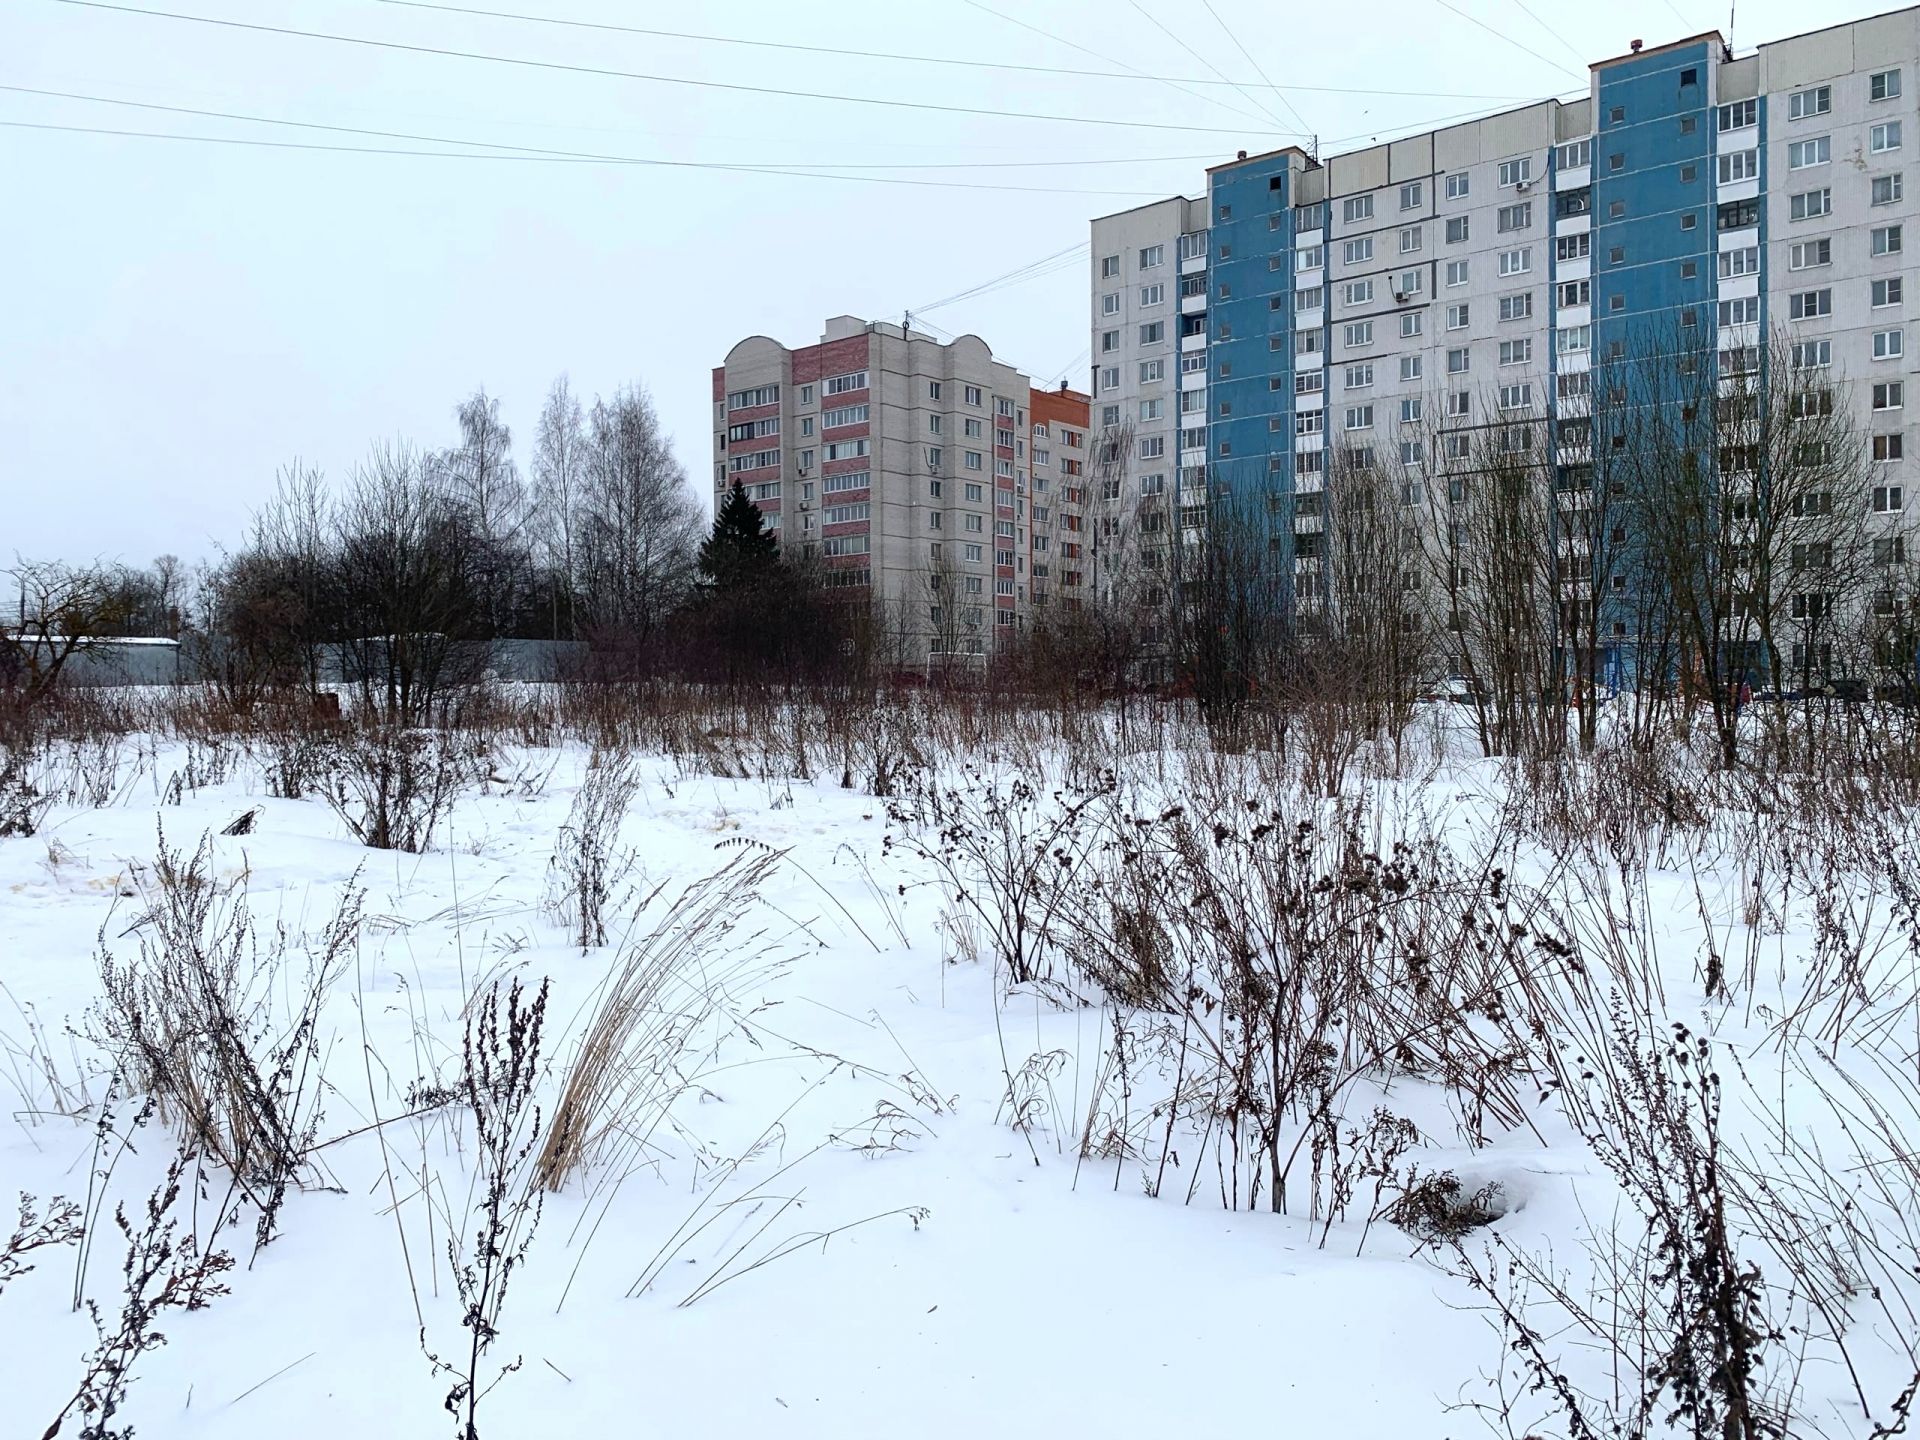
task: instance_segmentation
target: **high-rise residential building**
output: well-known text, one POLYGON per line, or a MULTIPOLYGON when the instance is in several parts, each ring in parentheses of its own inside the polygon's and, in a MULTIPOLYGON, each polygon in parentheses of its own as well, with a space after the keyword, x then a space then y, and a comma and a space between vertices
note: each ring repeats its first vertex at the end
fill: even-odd
POLYGON ((947 343, 897 325, 842 316, 829 320, 818 344, 793 349, 761 335, 741 340, 713 372, 715 503, 738 480, 786 545, 817 551, 831 584, 868 595, 906 664, 940 654, 984 655, 1006 646, 1037 606, 1069 600, 1079 582, 1073 534, 1086 447, 1087 398, 1072 391, 1034 392, 1025 373, 994 358, 985 342, 968 334, 947 343))
MULTIPOLYGON (((1906 505, 1906 285, 1914 279, 1904 236, 1918 203, 1903 183, 1920 73, 1920 9, 1908 9, 1785 39, 1737 57, 1717 31, 1595 62, 1586 98, 1550 101, 1325 158, 1294 148, 1241 157, 1208 170, 1205 199, 1174 198, 1092 222, 1095 452, 1118 456, 1121 487, 1147 493, 1176 459, 1181 493, 1270 518, 1270 551, 1308 609, 1324 541, 1320 498, 1330 466, 1352 460, 1395 478, 1409 511, 1434 524, 1429 490, 1450 460, 1504 450, 1534 454, 1558 491, 1580 493, 1629 435, 1595 435, 1597 398, 1624 398, 1628 368, 1664 346, 1683 375, 1704 364, 1721 396, 1779 357, 1806 373, 1807 405, 1840 406, 1871 455, 1871 496, 1858 520, 1886 583, 1861 587, 1881 614, 1896 589, 1914 593, 1912 511, 1906 505)), ((1764 464, 1723 443, 1709 460, 1721 483, 1765 491, 1764 464)), ((1823 613, 1817 579, 1797 578, 1794 600, 1794 615, 1823 613)), ((1614 618, 1603 629, 1626 649, 1627 622, 1614 618)), ((1562 550, 1555 569, 1594 563, 1562 550)))

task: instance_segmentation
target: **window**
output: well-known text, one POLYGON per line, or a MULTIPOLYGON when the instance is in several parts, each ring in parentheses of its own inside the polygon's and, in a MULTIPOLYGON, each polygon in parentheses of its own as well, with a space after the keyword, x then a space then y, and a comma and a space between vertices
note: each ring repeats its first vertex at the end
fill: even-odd
POLYGON ((1897 172, 1890 175, 1874 177, 1871 182, 1871 203, 1876 206, 1897 203, 1902 199, 1902 175, 1897 172))
MULTIPOLYGON (((1294 298, 1296 312, 1318 309, 1324 304, 1324 289, 1320 285, 1296 290, 1294 298)), ((1274 300, 1277 304, 1281 298, 1276 296, 1274 300)))
POLYGON ((1104 393, 1118 388, 1120 383, 1119 376, 1120 372, 1117 366, 1101 367, 1099 372, 1098 385, 1099 390, 1104 393))
POLYGON ((1797 120, 1829 114, 1831 106, 1831 92, 1829 86, 1820 86, 1792 93, 1789 98, 1789 120, 1797 120))
POLYGON ((1447 394, 1446 414, 1450 418, 1466 418, 1470 416, 1471 408, 1471 394, 1466 391, 1454 391, 1447 394))
POLYGON ((1872 407, 1876 410, 1884 410, 1902 408, 1904 397, 1904 383, 1900 381, 1875 383, 1872 387, 1872 407))
POLYGON ((1371 237, 1362 237, 1344 242, 1342 249, 1343 264, 1353 265, 1369 261, 1373 258, 1373 242, 1371 237))
MULTIPOLYGON (((822 513, 822 522, 828 525, 850 523, 870 519, 871 504, 865 501, 825 507, 822 513)), ((939 512, 934 512, 929 518, 934 528, 939 528, 939 512)))
POLYGON ((1423 401, 1421 397, 1415 396, 1403 398, 1400 402, 1399 419, 1404 423, 1414 423, 1420 421, 1423 415, 1423 401))
POLYGON ((1496 228, 1498 232, 1506 233, 1530 228, 1532 216, 1532 205, 1530 201, 1502 207, 1497 211, 1496 228))
POLYGON ((1501 386, 1498 393, 1498 403, 1500 411, 1507 412, 1529 409, 1532 404, 1531 383, 1521 383, 1501 386))
POLYGON ((1418 294, 1424 289, 1424 272, 1417 269, 1402 272, 1393 283, 1397 299, 1418 294))
POLYGON ((1561 282, 1557 289, 1556 302, 1561 307, 1574 307, 1590 305, 1591 300, 1590 281, 1585 279, 1561 282))
POLYGON ((1789 143, 1788 151, 1789 170, 1798 170, 1828 164, 1831 157, 1831 136, 1820 136, 1789 143))
POLYGON ((1870 76, 1870 101, 1877 102, 1897 98, 1901 93, 1901 72, 1896 69, 1875 73, 1870 76))
POLYGON ((1100 266, 1100 278, 1109 279, 1118 277, 1120 273, 1120 258, 1118 254, 1101 257, 1100 266))
POLYGON ((1205 231, 1185 232, 1180 236, 1177 249, 1178 257, 1182 260, 1203 256, 1206 252, 1207 236, 1205 231))
POLYGON ((1685 231, 1692 231, 1697 227, 1698 215, 1692 212, 1687 212, 1680 215, 1680 230, 1685 231))
POLYGON ((1790 199, 1790 218, 1795 222, 1826 216, 1831 213, 1831 188, 1820 189, 1793 194, 1790 199))
POLYGON ((1889 152, 1901 148, 1902 140, 1901 122, 1896 120, 1873 125, 1870 130, 1870 152, 1876 154, 1889 152))
POLYGON ((1295 256, 1296 269, 1309 269, 1321 267, 1324 263, 1324 246, 1316 244, 1298 249, 1295 256))
POLYGON ((1139 304, 1144 308, 1164 303, 1164 284, 1157 283, 1139 287, 1139 304))
MULTIPOLYGON (((1324 388, 1324 372, 1317 370, 1297 373, 1294 382, 1295 395, 1302 395, 1322 392, 1324 388)), ((1270 382, 1270 388, 1278 388, 1281 383, 1277 377, 1270 382)))
POLYGON ((967 406, 978 407, 982 404, 982 391, 980 387, 968 384, 964 389, 964 399, 967 406))
POLYGON ((1717 181, 1723 185, 1756 179, 1758 173, 1757 152, 1756 148, 1722 153, 1717 158, 1717 181))
POLYGON ((1139 362, 1138 369, 1139 382, 1143 384, 1162 381, 1165 376, 1165 358, 1157 358, 1139 362))
POLYGON ((823 447, 823 459, 827 462, 864 456, 870 454, 870 441, 864 438, 829 443, 823 447))
POLYGON ((1419 252, 1422 248, 1424 231, 1422 227, 1415 226, 1402 229, 1399 233, 1399 251, 1402 255, 1419 252))
POLYGON ((866 554, 870 552, 871 539, 870 535, 844 535, 824 538, 821 543, 823 555, 830 556, 866 554))
POLYGON ((1160 321, 1139 325, 1139 343, 1143 345, 1160 343, 1164 341, 1165 335, 1165 322, 1160 321))
POLYGON ((1421 378, 1423 370, 1423 357, 1416 355, 1400 356, 1399 363, 1399 376, 1403 382, 1417 380, 1421 378))
POLYGON ((1448 287, 1455 287, 1467 284, 1469 277, 1469 262, 1465 260, 1447 262, 1445 274, 1445 282, 1448 287))
POLYGON ((1101 313, 1103 317, 1118 315, 1121 309, 1121 298, 1119 292, 1108 292, 1101 297, 1101 313))
POLYGON ((1818 239, 1791 244, 1789 255, 1790 270, 1801 270, 1829 265, 1831 261, 1831 237, 1825 237, 1818 239))
POLYGON ((1501 252, 1498 259, 1498 272, 1501 277, 1529 273, 1531 268, 1531 251, 1529 246, 1523 248, 1501 252))
POLYGON ((1469 176, 1465 171, 1447 175, 1445 183, 1445 195, 1448 200, 1464 198, 1469 194, 1469 176))
POLYGON ((1759 268, 1759 251, 1757 246, 1750 246, 1719 252, 1719 275, 1723 280, 1757 273, 1759 268))
POLYGON ((1371 194, 1348 197, 1344 200, 1342 208, 1343 221, 1350 224, 1371 219, 1374 213, 1373 198, 1371 194))
POLYGON ((1571 326, 1561 328, 1556 331, 1556 346, 1558 353, 1563 354, 1588 352, 1591 347, 1591 331, 1589 326, 1571 326))
POLYGON ((777 403, 779 398, 779 385, 771 385, 732 392, 728 395, 726 409, 730 412, 737 409, 751 408, 777 403))
POLYGON ((1892 462, 1902 460, 1904 451, 1902 433, 1877 434, 1872 437, 1872 458, 1877 462, 1892 462))
POLYGON ((1759 206, 1757 199, 1727 202, 1717 207, 1717 228, 1722 231, 1751 227, 1758 224, 1759 206))
POLYGON ((1470 365, 1470 357, 1468 348, 1462 347, 1447 350, 1446 355, 1447 374, 1459 374, 1468 372, 1470 365))
POLYGON ((1875 360, 1899 358, 1904 354, 1904 333, 1901 328, 1873 332, 1872 338, 1872 353, 1875 360))
POLYGON ((1503 366, 1525 365, 1532 361, 1532 339, 1529 337, 1515 340, 1501 341, 1499 349, 1499 363, 1503 366))
POLYGON ((1164 400, 1158 397, 1143 400, 1139 402, 1139 417, 1141 421, 1152 421, 1161 419, 1164 415, 1164 400))
POLYGON ((1466 302, 1448 305, 1446 312, 1446 329, 1450 331, 1468 328, 1471 309, 1466 302))
POLYGON ((973 451, 968 451, 963 453, 963 464, 966 469, 979 472, 983 467, 983 458, 981 452, 973 451))
POLYGON ((1451 217, 1446 221, 1446 242, 1452 244, 1467 242, 1470 232, 1469 217, 1465 216, 1451 217))
POLYGON ((1725 132, 1757 125, 1757 100, 1750 98, 1721 105, 1717 109, 1718 131, 1725 132))
POLYGON ((1871 232, 1871 252, 1873 256, 1879 257, 1903 252, 1903 238, 1902 227, 1898 224, 1873 228, 1871 232))
POLYGON ((1345 366, 1343 378, 1343 388, 1349 390, 1369 388, 1374 384, 1374 367, 1372 362, 1345 366))
MULTIPOLYGON (((1301 355, 1318 354, 1321 349, 1321 331, 1317 329, 1303 329, 1295 332, 1294 339, 1296 354, 1301 355)), ((1279 349, 1281 337, 1274 336, 1270 338, 1270 348, 1279 349)))
POLYGON ((1417 209, 1423 202, 1424 184, 1417 181, 1401 185, 1399 192, 1399 205, 1401 210, 1417 209))
POLYGON ((1581 168, 1590 164, 1591 154, 1590 149, 1591 143, 1588 138, 1559 145, 1556 151, 1556 164, 1558 168, 1565 169, 1581 168))
POLYGON ((1903 510, 1903 485, 1881 485, 1873 487, 1871 505, 1874 513, 1895 513, 1903 510))
POLYGON ((1533 313, 1533 292, 1521 292, 1516 294, 1502 296, 1499 300, 1499 318, 1502 323, 1530 318, 1533 313))
POLYGON ((1410 466, 1418 464, 1424 459, 1424 445, 1419 439, 1401 440, 1399 449, 1401 464, 1410 466))
POLYGON ((1373 324, 1370 320, 1346 324, 1343 328, 1343 340, 1348 347, 1358 347, 1373 344, 1373 324))
POLYGON ((1347 407, 1344 416, 1344 428, 1349 431, 1368 429, 1374 424, 1374 405, 1369 404, 1357 406, 1347 407))
POLYGON ((1874 308, 1902 305, 1903 293, 1903 282, 1901 276, 1874 280, 1871 284, 1871 303, 1874 308))
POLYGON ((1531 178, 1531 157, 1519 157, 1499 163, 1498 182, 1501 188, 1528 183, 1531 178))
POLYGON ((1140 249, 1138 256, 1138 264, 1141 269, 1156 268, 1164 262, 1164 246, 1160 243, 1140 249))
POLYGON ((1905 541, 1904 536, 1891 536, 1873 540, 1873 559, 1875 564, 1884 566, 1904 563, 1906 558, 1905 541))
POLYGON ((1796 342, 1791 346, 1790 359, 1793 368, 1800 369, 1827 368, 1832 365, 1832 340, 1823 340, 1796 342))
POLYGON ((1590 256, 1591 233, 1584 232, 1577 235, 1563 236, 1556 239, 1556 259, 1561 262, 1567 262, 1590 256))
POLYGON ((1420 336, 1423 331, 1423 312, 1414 311, 1400 315, 1400 333, 1403 338, 1410 338, 1420 336))
POLYGON ((983 422, 977 418, 967 417, 963 421, 965 435, 969 438, 981 438, 983 434, 983 422))
POLYGON ((1815 290, 1796 292, 1789 297, 1789 318, 1795 320, 1826 317, 1831 314, 1831 288, 1823 288, 1815 290))
POLYGON ((1144 460, 1163 458, 1165 453, 1165 436, 1148 436, 1139 438, 1137 449, 1137 458, 1144 460))
POLYGON ((1374 293, 1373 280, 1348 281, 1342 288, 1343 303, 1348 306, 1353 306, 1371 303, 1374 293))
POLYGON ((1316 410, 1297 413, 1295 419, 1295 433, 1297 437, 1315 435, 1323 432, 1324 412, 1316 410))
POLYGON ((964 499, 970 503, 983 503, 984 484, 977 482, 967 482, 964 486, 964 499))

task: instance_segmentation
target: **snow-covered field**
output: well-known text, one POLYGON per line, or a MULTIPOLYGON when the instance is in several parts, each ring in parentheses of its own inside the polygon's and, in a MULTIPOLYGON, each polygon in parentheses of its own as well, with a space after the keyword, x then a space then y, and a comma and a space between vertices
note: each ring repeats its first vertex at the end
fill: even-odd
MULTIPOLYGON (((547 1121, 609 974, 658 935, 689 886, 752 875, 652 1004, 657 1045, 625 1056, 628 1113, 544 1201, 482 1376, 482 1435, 1136 1435, 1463 1436, 1487 1433, 1488 1376, 1506 1365, 1518 1433, 1574 1433, 1537 1397, 1450 1247, 1426 1247, 1380 1213, 1411 1165, 1488 1186, 1499 1218, 1461 1241, 1485 1263, 1495 1234, 1590 1296, 1588 1238, 1647 1230, 1543 1073, 1514 1079, 1522 1114, 1462 1120, 1469 1104, 1435 1074, 1367 1074, 1339 1093, 1324 1181, 1358 1191, 1330 1225, 1310 1126, 1300 1125, 1286 1213, 1221 1169, 1202 1101, 1164 1117, 1172 1060, 1140 1030, 1117 1042, 1119 1006, 1057 959, 1051 984, 1014 984, 993 933, 927 859, 939 835, 838 777, 722 779, 666 754, 631 757, 638 785, 618 827, 607 943, 582 949, 553 859, 589 762, 584 745, 505 746, 416 854, 366 849, 326 803, 270 797, 259 759, 236 748, 226 777, 204 785, 205 751, 165 738, 130 747, 105 805, 54 804, 34 835, 0 839, 0 1191, 82 1200, 95 1220, 89 1245, 45 1248, 0 1294, 0 1434, 38 1437, 79 1386, 98 1337, 78 1293, 115 1325, 125 1290, 116 1204, 137 1227, 176 1147, 165 1113, 136 1128, 134 1099, 109 1099, 99 953, 133 964, 156 935, 157 855, 206 845, 216 916, 245 900, 260 953, 284 930, 288 960, 267 983, 273 1035, 284 1036, 324 929, 356 889, 361 917, 314 1031, 324 1077, 307 1166, 269 1244, 255 1247, 253 1210, 211 1241, 236 1256, 224 1296, 157 1321, 166 1343, 139 1357, 121 1414, 143 1438, 453 1434, 429 1352, 467 1354, 448 1236, 472 1259, 478 1151, 460 1089, 468 1023, 494 981, 550 982, 539 1098, 547 1121), (1420 1132, 1375 1168, 1343 1159, 1380 1105, 1420 1132), (253 810, 247 834, 218 833, 253 810)), ((1805 847, 1765 861, 1713 828, 1659 841, 1636 872, 1596 850, 1573 864, 1500 825, 1505 772, 1457 750, 1366 785, 1353 814, 1384 853, 1399 836, 1435 839, 1476 883, 1487 856, 1504 864, 1514 925, 1570 937, 1592 970, 1651 954, 1660 1015, 1713 1035, 1727 1058, 1726 1124, 1749 1155, 1773 1128, 1820 1145, 1842 1188, 1856 1184, 1866 1142, 1799 1110, 1805 1069, 1913 1080, 1919 940, 1878 855, 1831 873, 1805 847), (1828 1007, 1784 1041, 1781 1022, 1822 954, 1855 986, 1822 1046, 1828 1007), (1710 1001, 1702 955, 1708 938, 1741 980, 1710 1001)), ((1774 1342, 1769 1383, 1797 1377, 1796 1434, 1870 1435, 1915 1370, 1903 1294, 1859 1281, 1843 1360, 1771 1251, 1749 1240, 1783 1316, 1803 1328, 1774 1342)), ((1106 813, 1160 814, 1186 793, 1163 755, 1121 774, 1106 813)), ((1536 1323, 1590 1391, 1613 1385, 1614 1360, 1544 1314, 1536 1323)), ((942 784, 1002 787, 1022 765, 993 753, 948 757, 942 784)), ((1240 784, 1284 826, 1324 811, 1245 772, 1240 784)), ((183 1234, 219 1209, 224 1176, 203 1160, 205 1197, 175 1204, 183 1234)), ((1077 769, 1063 751, 1037 780, 1039 815, 1077 769)), ((1909 1193, 1889 1179, 1883 1214, 1898 1218, 1909 1193)), ((1883 1225, 1892 1272, 1912 1259, 1883 1225)), ((1568 1054, 1593 1031, 1541 1039, 1568 1054)))

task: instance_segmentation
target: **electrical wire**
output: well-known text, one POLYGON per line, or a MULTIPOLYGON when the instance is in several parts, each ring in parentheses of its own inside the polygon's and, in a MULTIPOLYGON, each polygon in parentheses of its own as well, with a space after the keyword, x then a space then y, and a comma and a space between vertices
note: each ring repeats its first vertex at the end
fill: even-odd
POLYGON ((1221 127, 1008 110, 807 91, 625 70, 385 40, 117 4, 106 0, 57 0, 62 4, 83 8, 378 49, 510 65, 562 73, 587 75, 719 91, 938 113, 1128 129, 1213 134, 1238 134, 1238 130, 1221 127))
MULTIPOLYGON (((1138 73, 1137 68, 1093 50, 987 5, 981 0, 962 0, 970 7, 1046 39, 1134 73, 1138 73)), ((1172 89, 1186 97, 1215 105, 1233 114, 1258 121, 1261 117, 1213 96, 1199 94, 1176 81, 1162 80, 1172 89)))
POLYGON ((1255 56, 1241 41, 1215 9, 1212 0, 1204 0, 1206 7, 1217 23, 1240 52, 1254 68, 1261 79, 1276 95, 1289 112, 1305 131, 1311 129, 1302 113, 1291 101, 1282 88, 1272 82, 1255 56))
MULTIPOLYGON (((192 116, 309 129, 367 137, 492 149, 581 160, 653 164, 642 157, 514 145, 500 142, 337 125, 263 116, 0 83, 0 92, 72 100, 192 116)), ((1081 160, 849 163, 820 161, 802 163, 780 162, 715 162, 711 168, 742 168, 757 172, 868 170, 990 169, 1181 162, 1216 159, 1211 155, 1081 160)), ((1080 193, 1050 188, 1038 193, 1080 193)))
POLYGON ((1050 195, 1067 193, 1128 196, 1153 195, 1159 192, 1119 191, 1062 191, 1052 187, 1033 187, 901 177, 767 169, 759 166, 654 159, 533 154, 467 150, 417 150, 163 132, 0 119, 0 127, 25 130, 179 141, 240 147, 417 158, 500 161, 533 164, 578 165, 608 164, 644 167, 716 171, 931 188, 980 190, 1050 195))
MULTIPOLYGON (((847 48, 678 31, 432 2, 428 0, 377 0, 381 5, 623 34, 831 56, 1081 78, 1241 88, 1243 81, 1183 76, 1165 76, 1134 70, 1096 70, 847 48)), ((1420 98, 1503 100, 1527 97, 1451 92, 1345 90, 1333 87, 1296 85, 1287 88, 1332 93, 1383 94, 1420 98)), ((1282 88, 1263 76, 1261 85, 1277 91, 1282 88)))
MULTIPOLYGON (((1224 74, 1181 36, 1169 28, 1143 6, 1139 0, 1130 0, 1133 9, 1140 15, 1221 79, 1225 79, 1224 74)), ((1252 104, 1270 121, 1277 126, 1283 124, 1270 109, 1236 84, 1234 89, 1252 104)))
MULTIPOLYGON (((1538 61, 1574 78, 1581 78, 1561 63, 1552 61, 1509 35, 1488 25, 1446 0, 1435 0, 1439 5, 1498 39, 1522 51, 1538 61)), ((80 0, 68 0, 68 3, 80 3, 80 0)))
POLYGON ((1090 242, 1083 241, 1054 253, 1026 263, 991 279, 966 288, 961 291, 929 304, 913 307, 912 313, 917 316, 987 293, 1011 283, 1017 283, 1068 265, 1078 260, 1082 254, 1090 251, 1090 242))

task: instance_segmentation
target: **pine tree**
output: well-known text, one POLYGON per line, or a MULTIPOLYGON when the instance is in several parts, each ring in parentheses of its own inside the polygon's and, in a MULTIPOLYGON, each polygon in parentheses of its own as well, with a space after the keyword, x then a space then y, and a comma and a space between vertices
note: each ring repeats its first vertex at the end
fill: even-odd
POLYGON ((707 585, 719 591, 752 585, 769 577, 778 563, 778 538, 767 528, 760 510, 749 498, 738 479, 715 515, 711 534, 699 545, 698 568, 707 585))

